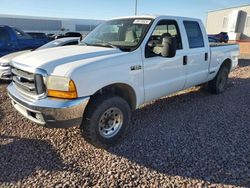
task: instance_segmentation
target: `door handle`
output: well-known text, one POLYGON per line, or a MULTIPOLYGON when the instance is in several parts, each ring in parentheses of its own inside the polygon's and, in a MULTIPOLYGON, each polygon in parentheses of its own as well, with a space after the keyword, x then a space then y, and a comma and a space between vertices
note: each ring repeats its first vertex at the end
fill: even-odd
POLYGON ((188 57, 187 56, 183 56, 183 65, 187 65, 188 57))
POLYGON ((205 61, 209 60, 208 59, 208 53, 205 53, 205 61))

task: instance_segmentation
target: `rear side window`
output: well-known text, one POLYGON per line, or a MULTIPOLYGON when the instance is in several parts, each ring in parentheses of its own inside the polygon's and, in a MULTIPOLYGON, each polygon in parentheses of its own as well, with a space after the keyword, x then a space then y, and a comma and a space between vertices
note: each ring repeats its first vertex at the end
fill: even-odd
POLYGON ((0 27, 0 41, 6 41, 10 40, 9 34, 8 33, 6 29, 0 27))
POLYGON ((204 47, 204 41, 202 33, 199 25, 198 22, 192 21, 185 21, 183 22, 185 27, 188 39, 189 44, 189 48, 197 48, 204 47))

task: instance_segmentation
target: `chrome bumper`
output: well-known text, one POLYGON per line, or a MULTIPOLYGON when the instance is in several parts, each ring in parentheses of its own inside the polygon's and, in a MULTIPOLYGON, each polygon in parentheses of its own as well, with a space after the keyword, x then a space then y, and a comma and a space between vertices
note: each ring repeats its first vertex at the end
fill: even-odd
POLYGON ((72 100, 66 100, 47 98, 37 100, 26 97, 20 94, 12 82, 7 89, 13 105, 16 109, 18 111, 24 116, 32 121, 45 127, 54 128, 66 128, 76 126, 81 124, 84 111, 89 101, 89 97, 85 97, 72 100))
POLYGON ((0 79, 7 80, 11 80, 11 69, 9 66, 5 66, 7 67, 0 66, 0 79))

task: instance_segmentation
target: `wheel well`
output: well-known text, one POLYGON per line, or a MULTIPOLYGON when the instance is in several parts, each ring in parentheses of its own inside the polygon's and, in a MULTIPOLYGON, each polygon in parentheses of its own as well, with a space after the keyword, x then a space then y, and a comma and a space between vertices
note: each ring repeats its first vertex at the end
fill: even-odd
POLYGON ((136 95, 134 89, 130 86, 126 84, 119 83, 115 84, 112 84, 104 87, 96 92, 92 97, 100 95, 109 94, 111 93, 116 95, 122 98, 127 101, 131 109, 134 110, 136 109, 136 103, 137 103, 136 99, 136 95))
POLYGON ((228 68, 229 72, 230 71, 232 66, 232 62, 231 59, 228 59, 224 60, 224 61, 221 66, 222 68, 224 66, 228 68))

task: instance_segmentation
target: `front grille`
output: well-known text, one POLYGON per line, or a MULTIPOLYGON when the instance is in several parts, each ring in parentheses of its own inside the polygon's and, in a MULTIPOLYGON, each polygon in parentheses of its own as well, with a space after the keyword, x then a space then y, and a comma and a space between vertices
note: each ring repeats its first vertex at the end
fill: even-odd
POLYGON ((14 67, 12 67, 11 70, 13 81, 16 86, 22 91, 29 95, 34 95, 32 96, 39 95, 45 93, 45 89, 42 77, 42 75, 32 73, 18 69, 14 67))

